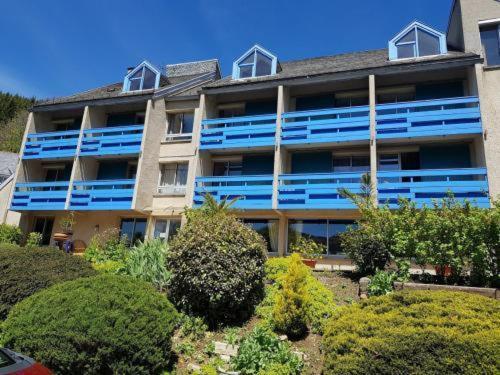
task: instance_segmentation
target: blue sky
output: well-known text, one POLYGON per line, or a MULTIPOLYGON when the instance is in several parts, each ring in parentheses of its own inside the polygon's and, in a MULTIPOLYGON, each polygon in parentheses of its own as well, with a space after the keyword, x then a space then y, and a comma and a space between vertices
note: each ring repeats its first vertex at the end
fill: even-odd
POLYGON ((92 0, 78 1, 48 0, 40 1, 17 0, 3 2, 0 17, 0 40, 4 54, 0 57, 0 90, 41 98, 66 95, 122 80, 126 68, 147 59, 160 66, 169 63, 219 58, 224 75, 229 73, 232 61, 252 45, 258 43, 275 53, 282 61, 386 47, 387 41, 412 20, 418 19, 442 31, 446 29, 452 0, 256 0, 251 1, 233 0, 145 0, 141 1, 117 0, 92 0))

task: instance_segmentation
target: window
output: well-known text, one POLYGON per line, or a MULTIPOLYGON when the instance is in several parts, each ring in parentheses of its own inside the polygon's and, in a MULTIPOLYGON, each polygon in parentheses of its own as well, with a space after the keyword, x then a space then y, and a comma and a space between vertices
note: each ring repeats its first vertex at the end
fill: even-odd
POLYGON ((145 61, 140 64, 134 69, 125 77, 123 87, 123 91, 127 92, 130 91, 135 91, 151 89, 157 88, 159 85, 160 75, 160 71, 152 65, 145 61))
POLYGON ((79 118, 62 119, 52 120, 52 124, 54 125, 55 129, 55 131, 63 131, 80 130, 82 121, 82 117, 77 117, 79 118))
POLYGON ((407 27, 389 42, 389 56, 390 60, 428 56, 443 54, 447 54, 446 41, 445 35, 419 22, 414 22, 407 27))
POLYGON ((228 161, 224 161, 214 162, 213 176, 237 176, 242 175, 242 160, 230 160, 228 161))
POLYGON ((267 251, 270 253, 278 253, 278 238, 279 224, 278 220, 270 219, 245 219, 244 222, 263 237, 266 241, 267 245, 267 251))
POLYGON ((41 167, 45 169, 45 182, 65 181, 69 181, 71 176, 72 167, 72 163, 67 163, 63 164, 45 164, 41 167))
POLYGON ((181 219, 157 219, 155 225, 154 234, 154 238, 160 238, 168 242, 175 235, 179 229, 181 225, 181 219))
POLYGON ((275 74, 277 66, 277 58, 272 54, 261 47, 256 45, 248 51, 233 64, 233 79, 238 79, 256 77, 275 74))
POLYGON ((42 234, 42 238, 41 245, 50 245, 50 240, 51 238, 54 221, 54 217, 36 217, 35 220, 33 228, 33 232, 37 232, 42 234))
POLYGON ((146 230, 147 220, 142 218, 129 218, 121 220, 120 232, 120 236, 125 236, 129 245, 131 246, 135 245, 139 241, 144 241, 146 230))
POLYGON ((333 159, 333 172, 370 172, 370 161, 369 156, 360 155, 362 156, 335 156, 333 159))
POLYGON ((166 141, 190 141, 192 137, 193 128, 194 120, 194 112, 189 112, 187 113, 169 114, 167 118, 167 134, 166 141))
POLYGON ((186 189, 187 178, 188 170, 188 163, 168 163, 161 165, 160 180, 160 184, 157 191, 161 194, 178 195, 185 195, 186 189))
POLYGON ((481 41, 487 66, 493 66, 500 65, 500 24, 481 26, 480 31, 481 41))
POLYGON ((399 154, 381 154, 379 158, 379 170, 384 171, 391 171, 398 170, 400 169, 399 154))

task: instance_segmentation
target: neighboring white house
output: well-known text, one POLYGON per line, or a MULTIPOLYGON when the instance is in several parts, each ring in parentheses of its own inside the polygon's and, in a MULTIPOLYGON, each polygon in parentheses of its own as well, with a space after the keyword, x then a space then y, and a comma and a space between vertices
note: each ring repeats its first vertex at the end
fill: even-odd
POLYGON ((0 224, 5 223, 14 225, 18 225, 21 217, 20 213, 8 210, 9 199, 13 185, 14 174, 18 160, 18 154, 7 152, 0 152, 0 224))

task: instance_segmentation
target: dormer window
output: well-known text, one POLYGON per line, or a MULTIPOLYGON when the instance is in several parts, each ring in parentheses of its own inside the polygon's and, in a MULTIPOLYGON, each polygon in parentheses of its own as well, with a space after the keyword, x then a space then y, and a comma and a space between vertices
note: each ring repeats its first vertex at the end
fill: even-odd
POLYGON ((257 45, 253 47, 237 60, 233 63, 233 79, 240 79, 256 77, 276 74, 277 66, 277 57, 263 48, 257 45))
POLYGON ((150 89, 158 88, 160 79, 160 71, 150 63, 146 61, 144 61, 131 71, 127 74, 124 80, 123 89, 124 92, 145 90, 150 89))
POLYGON ((419 22, 415 21, 404 29, 389 42, 389 59, 392 60, 438 55, 447 53, 446 40, 445 35, 419 22))

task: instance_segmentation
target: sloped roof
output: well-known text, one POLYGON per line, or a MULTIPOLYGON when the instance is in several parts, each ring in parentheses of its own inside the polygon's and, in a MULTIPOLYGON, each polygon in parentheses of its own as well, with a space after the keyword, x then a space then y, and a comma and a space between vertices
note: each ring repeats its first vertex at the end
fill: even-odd
POLYGON ((9 152, 6 152, 0 151, 0 180, 2 175, 4 178, 9 176, 15 172, 16 167, 18 160, 18 154, 9 152))

